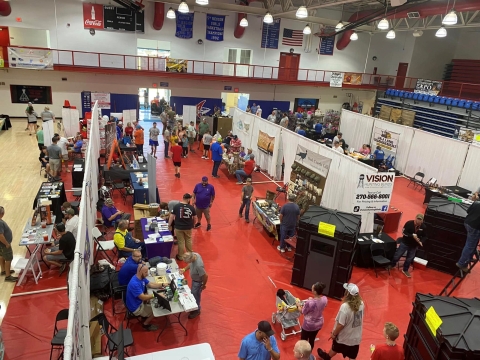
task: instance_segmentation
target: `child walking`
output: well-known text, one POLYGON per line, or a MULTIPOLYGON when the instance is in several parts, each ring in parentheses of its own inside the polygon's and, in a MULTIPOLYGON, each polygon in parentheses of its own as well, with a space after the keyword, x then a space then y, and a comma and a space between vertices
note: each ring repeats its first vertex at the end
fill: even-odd
POLYGON ((239 217, 242 218, 243 216, 243 211, 245 207, 245 220, 248 224, 249 222, 249 212, 251 201, 251 197, 254 191, 251 178, 247 178, 246 181, 246 185, 242 187, 241 196, 241 206, 239 210, 239 217))
POLYGON ((182 139, 182 156, 183 158, 187 158, 188 156, 188 148, 189 144, 187 135, 185 134, 183 134, 182 139))

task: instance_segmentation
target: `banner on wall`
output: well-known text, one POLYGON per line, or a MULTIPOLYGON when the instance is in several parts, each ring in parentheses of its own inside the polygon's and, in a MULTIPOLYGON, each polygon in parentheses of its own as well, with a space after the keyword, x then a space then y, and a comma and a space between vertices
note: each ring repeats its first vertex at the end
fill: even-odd
POLYGON ((416 85, 414 91, 416 93, 426 94, 431 95, 438 95, 442 88, 442 82, 440 81, 435 81, 423 79, 417 79, 416 85))
POLYGON ((330 78, 330 87, 342 87, 343 80, 344 78, 344 74, 340 72, 332 72, 330 78))
POLYGON ((362 74, 360 73, 344 73, 343 84, 356 85, 361 85, 362 83, 362 74))
POLYGON ((295 157, 296 162, 326 178, 328 174, 331 163, 331 159, 314 152, 310 151, 302 146, 297 144, 297 149, 295 157))
POLYGON ((176 30, 175 37, 177 37, 183 39, 189 39, 193 37, 193 29, 194 17, 194 13, 186 13, 186 14, 176 11, 176 30))
POLYGON ((273 153, 275 145, 275 137, 270 136, 266 133, 259 130, 259 134, 257 144, 258 149, 263 152, 273 157, 273 153))
POLYGON ((111 104, 110 101, 110 93, 106 93, 92 92, 91 95, 91 105, 92 109, 96 101, 98 101, 98 105, 99 109, 110 109, 111 104))
POLYGON ((132 32, 144 32, 145 25, 144 12, 138 12, 122 7, 108 6, 104 6, 100 4, 84 3, 83 6, 83 11, 84 29, 125 31, 132 32))
POLYGON ((335 39, 335 28, 330 26, 324 26, 320 31, 321 36, 322 35, 326 35, 333 34, 333 36, 326 36, 320 37, 319 52, 320 55, 333 55, 334 51, 335 39))
POLYGON ((395 156, 397 151, 400 134, 375 126, 374 130, 374 134, 373 141, 375 147, 380 146, 387 156, 391 155, 395 156))
POLYGON ((188 69, 188 61, 189 60, 168 58, 166 62, 166 71, 169 72, 173 72, 186 73, 188 69))
POLYGON ((378 173, 380 174, 359 174, 358 182, 353 203, 353 213, 366 212, 384 212, 388 211, 389 207, 394 183, 395 175, 390 173, 386 174, 378 173))
POLYGON ((279 38, 280 30, 280 18, 274 19, 274 22, 271 24, 262 23, 262 31, 261 44, 261 48, 274 49, 278 49, 279 38))
POLYGON ((30 69, 41 70, 53 70, 53 54, 51 50, 36 49, 24 48, 8 47, 8 51, 9 67, 14 68, 30 69))
POLYGON ((206 14, 206 40, 213 41, 223 41, 224 37, 225 16, 220 15, 206 14))
POLYGON ((10 85, 11 99, 12 103, 21 103, 26 104, 30 102, 34 104, 52 104, 52 92, 50 86, 39 86, 17 85, 10 85))

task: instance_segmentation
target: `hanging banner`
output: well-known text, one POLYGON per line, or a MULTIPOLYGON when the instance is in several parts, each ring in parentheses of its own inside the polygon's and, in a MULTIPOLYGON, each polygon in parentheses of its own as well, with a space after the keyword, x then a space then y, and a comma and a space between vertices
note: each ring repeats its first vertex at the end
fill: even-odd
POLYGON ((359 174, 358 183, 353 203, 353 213, 366 212, 384 212, 388 211, 394 183, 395 175, 390 173, 386 174, 378 173, 380 174, 359 174))
POLYGON ((330 78, 330 87, 342 87, 343 80, 344 78, 344 74, 340 72, 332 72, 330 78))
POLYGON ((194 13, 186 13, 186 14, 176 11, 176 30, 175 37, 181 38, 184 39, 189 39, 193 37, 193 31, 194 13))
POLYGON ((53 70, 53 54, 51 50, 35 49, 24 48, 8 47, 8 51, 9 67, 14 68, 30 69, 41 70, 53 70))
POLYGON ((355 85, 361 85, 362 83, 362 74, 358 73, 344 73, 344 77, 343 82, 344 84, 355 85))
POLYGON ((110 93, 106 93, 92 92, 91 95, 91 105, 92 109, 94 105, 97 100, 98 102, 98 107, 101 109, 110 109, 110 93))
POLYGON ((438 95, 442 88, 442 82, 440 81, 435 81, 423 79, 417 79, 416 85, 414 91, 414 93, 418 93, 430 95, 438 95))
POLYGON ((263 24, 262 29, 261 48, 274 49, 278 49, 279 38, 280 30, 280 18, 274 20, 272 24, 261 23, 263 24))
POLYGON ((224 37, 225 16, 209 14, 206 14, 206 40, 213 41, 223 41, 224 37))
POLYGON ((275 137, 270 136, 266 133, 259 130, 259 134, 257 142, 257 146, 259 150, 273 157, 273 153, 275 144, 275 137))
POLYGON ((333 34, 333 36, 324 37, 320 37, 319 54, 322 55, 333 55, 335 42, 335 29, 334 27, 326 26, 328 27, 324 27, 321 31, 323 36, 324 35, 329 34, 333 34))
POLYGON ((295 157, 295 161, 307 168, 313 171, 326 178, 328 174, 330 166, 332 160, 317 153, 312 152, 300 145, 297 145, 297 148, 295 157))
POLYGON ((400 134, 375 126, 374 131, 374 135, 373 140, 375 147, 380 146, 385 153, 386 156, 393 155, 391 156, 396 156, 400 134))
POLYGON ((16 85, 10 85, 11 99, 11 103, 21 103, 26 104, 30 102, 34 104, 52 104, 52 91, 50 86, 38 86, 16 85))

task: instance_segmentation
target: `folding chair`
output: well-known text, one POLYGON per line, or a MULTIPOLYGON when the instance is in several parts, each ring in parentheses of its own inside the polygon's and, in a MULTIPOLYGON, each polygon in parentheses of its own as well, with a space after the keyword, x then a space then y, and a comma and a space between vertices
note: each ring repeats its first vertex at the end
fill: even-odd
MULTIPOLYGON (((109 323, 104 313, 102 313, 97 315, 89 321, 98 321, 103 331, 103 333, 107 338, 107 342, 105 348, 106 351, 108 347, 109 357, 112 360, 113 355, 118 349, 119 344, 123 341, 123 344, 125 349, 132 346, 134 342, 132 332, 129 328, 123 328, 123 323, 121 323, 122 328, 123 340, 120 335, 122 335, 113 325, 109 323)), ((125 354, 130 357, 126 350, 125 350, 125 354)))
POLYGON ((125 290, 122 294, 122 300, 124 304, 125 309, 125 314, 124 321, 125 319, 127 320, 127 324, 126 327, 128 328, 130 320, 133 319, 137 320, 139 323, 143 323, 142 318, 141 316, 137 316, 132 313, 128 308, 126 305, 126 292, 125 290))
POLYGON ((390 260, 386 258, 386 255, 383 243, 372 243, 370 246, 371 258, 373 262, 376 277, 378 278, 377 269, 377 264, 378 266, 387 268, 387 270, 390 277, 390 270, 388 267, 391 262, 390 260))
POLYGON ((285 197, 285 201, 287 201, 288 183, 288 182, 284 184, 285 185, 281 187, 277 187, 276 192, 277 190, 276 196, 275 194, 274 200, 275 200, 283 193, 285 197))
POLYGON ((107 253, 107 251, 111 250, 115 255, 116 253, 116 247, 113 240, 108 240, 102 241, 98 240, 103 237, 105 239, 104 235, 103 235, 97 227, 92 228, 92 236, 94 240, 97 245, 97 250, 95 255, 94 262, 96 262, 96 259, 99 252, 103 252, 111 264, 113 265, 113 261, 107 253))
POLYGON ((414 185, 414 189, 416 189, 417 185, 419 185, 423 187, 424 184, 423 181, 425 175, 421 172, 417 172, 414 176, 415 177, 410 178, 410 182, 407 184, 407 188, 412 182, 414 185))
MULTIPOLYGON (((128 285, 120 285, 118 279, 118 271, 117 271, 110 273, 110 294, 112 301, 112 311, 114 316, 115 314, 115 299, 117 294, 118 294, 122 295, 120 297, 123 301, 124 295, 125 292, 126 294, 127 286, 128 285)), ((126 305, 124 303, 125 307, 126 309, 126 305)), ((128 328, 128 323, 127 326, 128 328)))
POLYGON ((50 360, 52 359, 53 350, 55 349, 59 350, 60 349, 62 350, 60 354, 57 359, 63 358, 64 346, 65 339, 67 332, 67 327, 59 329, 57 325, 59 321, 68 320, 69 309, 63 309, 57 313, 55 321, 53 336, 51 341, 51 345, 50 360))
POLYGON ((123 182, 124 181, 116 182, 111 179, 111 177, 106 177, 105 182, 106 185, 107 183, 109 187, 110 185, 110 191, 113 198, 113 193, 116 189, 117 190, 122 198, 124 198, 124 192, 125 186, 123 182))
POLYGON ((82 196, 82 192, 81 190, 79 191, 74 191, 73 193, 74 198, 75 196, 75 201, 80 201, 80 200, 82 196))

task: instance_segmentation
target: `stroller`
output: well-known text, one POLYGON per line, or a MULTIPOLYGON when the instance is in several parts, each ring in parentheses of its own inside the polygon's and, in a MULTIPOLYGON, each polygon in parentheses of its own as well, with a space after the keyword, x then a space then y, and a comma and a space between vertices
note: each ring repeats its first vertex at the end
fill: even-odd
POLYGON ((277 311, 272 314, 272 323, 279 322, 282 327, 282 331, 280 335, 281 339, 284 341, 287 336, 294 335, 301 333, 301 328, 299 318, 301 314, 296 305, 296 299, 290 292, 279 289, 276 295, 276 303, 277 311), (288 329, 292 329, 291 332, 286 333, 285 330, 288 329), (296 327, 299 327, 297 332, 296 327))

